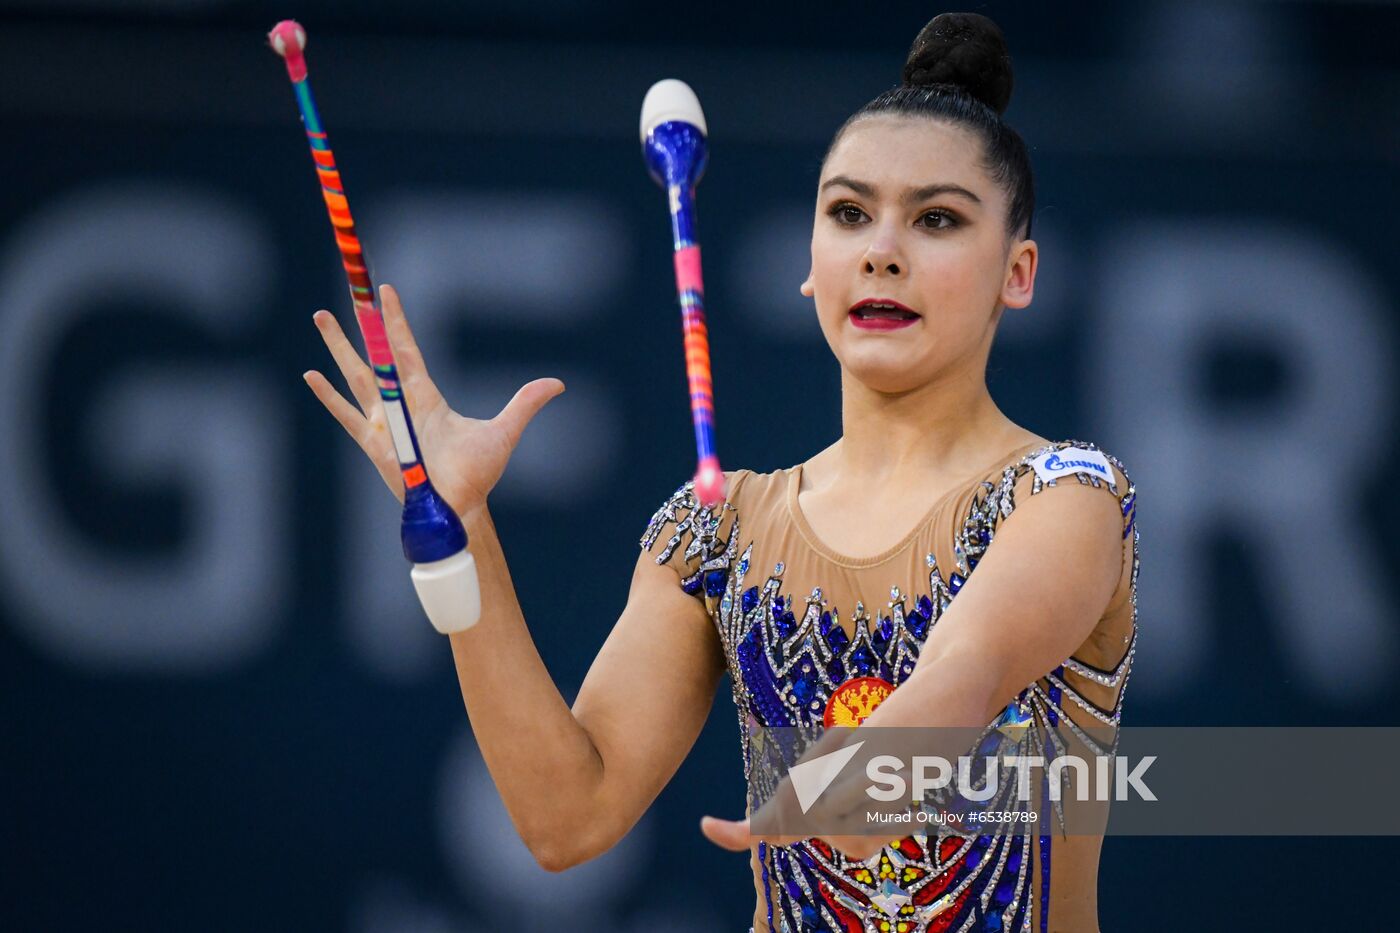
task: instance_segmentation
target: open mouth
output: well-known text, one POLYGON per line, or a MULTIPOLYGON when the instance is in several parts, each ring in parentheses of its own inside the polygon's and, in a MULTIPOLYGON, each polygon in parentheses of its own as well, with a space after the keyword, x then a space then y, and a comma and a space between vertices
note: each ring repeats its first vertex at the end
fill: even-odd
POLYGON ((914 320, 920 317, 917 313, 897 302, 881 300, 868 300, 859 303, 852 308, 850 313, 859 320, 875 320, 908 321, 914 320))

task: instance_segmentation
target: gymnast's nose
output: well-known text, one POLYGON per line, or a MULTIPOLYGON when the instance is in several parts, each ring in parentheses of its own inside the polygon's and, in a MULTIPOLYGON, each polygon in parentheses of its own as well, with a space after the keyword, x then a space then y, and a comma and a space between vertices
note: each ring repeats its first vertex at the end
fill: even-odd
POLYGON ((908 267, 903 260, 896 238, 889 231, 877 231, 872 237, 862 258, 862 273, 867 276, 902 276, 908 267))

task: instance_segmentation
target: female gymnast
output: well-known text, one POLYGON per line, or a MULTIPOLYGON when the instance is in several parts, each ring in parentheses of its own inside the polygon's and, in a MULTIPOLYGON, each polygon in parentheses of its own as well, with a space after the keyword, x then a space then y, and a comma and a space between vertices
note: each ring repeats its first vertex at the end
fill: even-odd
MULTIPOLYGON (((802 285, 841 371, 843 435, 804 462, 775 472, 725 471, 725 500, 712 510, 699 503, 689 480, 664 501, 645 527, 626 605, 569 708, 531 642, 487 503, 527 422, 565 386, 554 378, 530 382, 490 421, 458 416, 433 385, 393 288, 381 288, 386 324, 435 485, 467 525, 480 577, 482 616, 476 627, 450 637, 461 689, 477 742, 516 827, 542 867, 558 872, 607 851, 632 827, 678 768, 706 719, 722 674, 731 675, 747 774, 756 726, 812 725, 987 727, 1010 718, 1039 732, 1063 724, 1116 731, 1135 642, 1138 555, 1134 489, 1120 462, 1090 442, 1045 438, 1009 420, 989 395, 984 370, 1002 312, 1031 304, 1039 254, 1030 234, 1034 197, 1027 147, 1003 119, 1013 75, 1000 29, 978 14, 943 14, 919 32, 897 86, 862 107, 836 132, 819 174, 809 277, 802 285)), ((920 833, 891 842, 879 836, 774 840, 752 836, 747 821, 704 817, 700 829, 719 846, 750 853, 756 896, 753 931, 1097 931, 1097 872, 1102 836, 920 833)), ((314 320, 359 405, 351 405, 319 372, 306 373, 310 387, 402 498, 402 482, 370 371, 328 312, 314 320)))

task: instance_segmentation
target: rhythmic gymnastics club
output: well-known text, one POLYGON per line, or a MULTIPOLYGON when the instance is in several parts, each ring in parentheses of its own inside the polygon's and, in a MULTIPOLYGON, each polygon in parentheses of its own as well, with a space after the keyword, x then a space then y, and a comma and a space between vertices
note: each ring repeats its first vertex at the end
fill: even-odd
POLYGON ((401 534, 404 553, 413 566, 411 577, 420 602, 434 627, 443 634, 459 633, 475 624, 480 618, 480 595, 477 571, 461 520, 432 485, 423 463, 384 324, 381 308, 355 229, 344 187, 311 93, 305 59, 306 33, 293 19, 279 22, 268 34, 269 45, 285 60, 348 281, 355 313, 375 377, 397 459, 402 471, 404 494, 401 534))
POLYGON ((704 309, 700 249, 695 237, 695 187, 705 170, 707 125, 694 90, 680 80, 668 79, 653 84, 643 100, 640 131, 644 157, 652 177, 667 191, 672 224, 676 285, 682 316, 686 365, 697 450, 697 467, 693 486, 701 504, 714 508, 724 497, 724 479, 715 450, 713 393, 709 349, 704 309))

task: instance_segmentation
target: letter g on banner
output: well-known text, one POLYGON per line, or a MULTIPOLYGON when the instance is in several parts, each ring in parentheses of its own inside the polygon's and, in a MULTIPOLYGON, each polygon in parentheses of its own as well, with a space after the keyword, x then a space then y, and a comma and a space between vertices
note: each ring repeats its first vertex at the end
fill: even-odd
POLYGON ((0 255, 0 294, 4 294, 0 370, 0 472, 6 487, 0 501, 0 576, 9 622, 42 650, 61 661, 110 669, 184 672, 231 666, 267 643, 284 597, 290 555, 279 544, 284 482, 276 456, 285 449, 272 396, 251 366, 161 362, 137 352, 105 359, 102 374, 72 367, 63 380, 103 379, 104 392, 75 392, 91 406, 89 416, 72 423, 95 426, 71 445, 94 458, 91 472, 130 486, 156 484, 179 490, 186 519, 184 537, 160 552, 95 540, 66 517, 50 468, 55 452, 47 448, 42 391, 59 366, 63 339, 115 300, 144 302, 179 316, 183 330, 197 329, 216 344, 249 328, 251 310, 265 299, 274 255, 264 230, 237 206, 202 189, 127 183, 87 190, 50 205, 9 234, 0 255))

